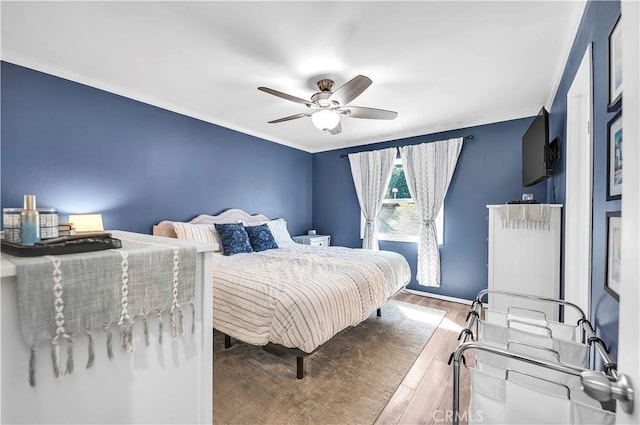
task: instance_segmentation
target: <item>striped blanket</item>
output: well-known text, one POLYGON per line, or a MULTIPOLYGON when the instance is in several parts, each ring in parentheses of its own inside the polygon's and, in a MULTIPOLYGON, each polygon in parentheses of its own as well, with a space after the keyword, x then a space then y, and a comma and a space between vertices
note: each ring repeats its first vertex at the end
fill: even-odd
POLYGON ((359 324, 410 281, 410 269, 404 257, 396 253, 385 251, 375 251, 337 247, 314 247, 292 243, 279 248, 255 253, 239 254, 226 257, 220 254, 214 254, 213 267, 213 327, 232 337, 254 345, 276 344, 310 353, 343 329, 359 324))

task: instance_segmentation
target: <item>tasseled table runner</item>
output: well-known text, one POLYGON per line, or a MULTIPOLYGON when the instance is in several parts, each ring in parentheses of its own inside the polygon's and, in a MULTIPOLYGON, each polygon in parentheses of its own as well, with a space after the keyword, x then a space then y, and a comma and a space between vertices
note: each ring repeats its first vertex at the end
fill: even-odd
POLYGON ((546 204, 510 204, 506 205, 501 205, 498 209, 502 222, 502 228, 545 230, 550 230, 550 215, 551 207, 546 204))
POLYGON ((149 331, 147 316, 152 313, 159 318, 158 341, 162 343, 163 314, 168 313, 173 338, 184 334, 184 311, 188 304, 191 311, 191 332, 194 332, 195 316, 194 304, 196 251, 194 247, 178 248, 123 240, 122 249, 65 255, 22 258, 11 258, 16 265, 17 290, 19 317, 22 336, 31 349, 31 357, 29 361, 29 380, 31 385, 35 386, 35 364, 39 344, 47 342, 50 348, 53 372, 57 378, 60 374, 60 346, 66 344, 66 365, 64 373, 72 373, 74 368, 73 343, 76 338, 88 338, 88 359, 86 367, 92 367, 95 359, 92 332, 106 332, 107 354, 110 359, 113 355, 112 327, 116 324, 120 334, 120 344, 125 351, 134 351, 133 325, 136 316, 143 321, 144 341, 149 345, 149 331))

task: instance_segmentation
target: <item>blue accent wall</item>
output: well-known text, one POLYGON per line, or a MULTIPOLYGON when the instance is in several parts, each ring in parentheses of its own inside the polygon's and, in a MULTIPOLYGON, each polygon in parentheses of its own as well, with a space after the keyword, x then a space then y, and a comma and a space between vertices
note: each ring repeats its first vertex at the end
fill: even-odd
POLYGON ((313 160, 313 210, 314 226, 320 234, 332 234, 332 244, 353 247, 361 247, 360 230, 360 210, 347 158, 340 158, 340 154, 417 144, 474 134, 474 139, 464 143, 449 190, 445 199, 444 234, 444 245, 440 247, 442 285, 438 288, 426 288, 416 284, 417 243, 380 241, 380 248, 403 254, 411 266, 413 279, 407 288, 458 298, 474 299, 478 291, 487 288, 488 226, 486 205, 521 199, 522 193, 533 193, 536 200, 546 201, 546 182, 528 188, 522 188, 521 153, 521 139, 534 117, 522 119, 357 147, 315 154, 313 160))
POLYGON ((68 213, 102 212, 106 228, 151 233, 151 226, 163 219, 185 221, 200 213, 214 214, 231 207, 287 219, 291 234, 305 232, 312 224, 312 158, 310 154, 80 84, 8 63, 2 61, 1 68, 1 181, 2 207, 21 207, 24 193, 37 194, 38 207, 57 207, 63 220, 68 213))
MULTIPOLYGON (((550 137, 561 137, 561 163, 557 165, 556 198, 559 203, 564 203, 566 198, 566 179, 564 154, 566 150, 566 97, 589 43, 593 43, 592 59, 593 99, 593 208, 591 306, 591 320, 598 334, 609 346, 613 358, 617 358, 618 332, 618 302, 604 291, 606 255, 606 211, 621 211, 621 201, 607 201, 607 124, 616 112, 607 113, 608 97, 608 36, 620 12, 620 1, 589 1, 587 5, 556 95, 550 111, 550 137)), ((553 189, 550 183, 547 191, 552 194, 553 189)))
MULTIPOLYGON (((466 142, 458 162, 454 177, 445 201, 445 242, 440 251, 442 264, 442 284, 440 288, 423 288, 412 281, 408 288, 449 296, 467 299, 473 298, 479 290, 486 288, 487 237, 486 204, 499 203, 518 198, 524 192, 533 192, 536 199, 563 204, 566 198, 564 155, 566 151, 566 96, 588 44, 593 43, 593 88, 594 92, 593 127, 593 222, 592 245, 591 320, 598 334, 608 345, 613 358, 617 358, 618 330, 618 303, 604 290, 606 255, 606 212, 621 210, 621 201, 606 201, 607 124, 616 112, 607 112, 608 96, 608 36, 620 11, 620 1, 589 1, 587 5, 550 112, 550 140, 559 136, 561 161, 556 167, 556 177, 529 188, 522 188, 520 173, 521 138, 531 122, 530 118, 334 151, 314 155, 313 204, 314 227, 323 234, 331 234, 333 243, 353 247, 361 246, 359 217, 360 211, 352 182, 348 160, 339 158, 339 154, 413 144, 462 136, 471 133, 477 136, 473 142, 466 142)), ((408 259, 415 277, 417 250, 415 243, 380 242, 381 248, 401 253, 408 259)))

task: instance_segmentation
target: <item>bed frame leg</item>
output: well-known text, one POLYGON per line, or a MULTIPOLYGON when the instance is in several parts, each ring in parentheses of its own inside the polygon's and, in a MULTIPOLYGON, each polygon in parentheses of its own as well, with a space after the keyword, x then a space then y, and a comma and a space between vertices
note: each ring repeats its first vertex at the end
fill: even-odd
POLYGON ((224 348, 227 349, 231 347, 231 338, 230 336, 225 334, 224 337, 224 348))
POLYGON ((377 317, 381 317, 381 308, 378 308, 377 311, 377 317))
POLYGON ((297 379, 303 379, 304 375, 304 357, 299 356, 295 359, 297 359, 297 379))

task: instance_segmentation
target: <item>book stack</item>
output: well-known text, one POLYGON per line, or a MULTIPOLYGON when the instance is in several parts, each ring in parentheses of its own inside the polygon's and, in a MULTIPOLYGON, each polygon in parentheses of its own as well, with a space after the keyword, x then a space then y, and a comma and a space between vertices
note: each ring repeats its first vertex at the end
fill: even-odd
POLYGON ((75 235, 76 233, 73 223, 59 223, 58 228, 58 235, 61 236, 66 236, 75 235))

